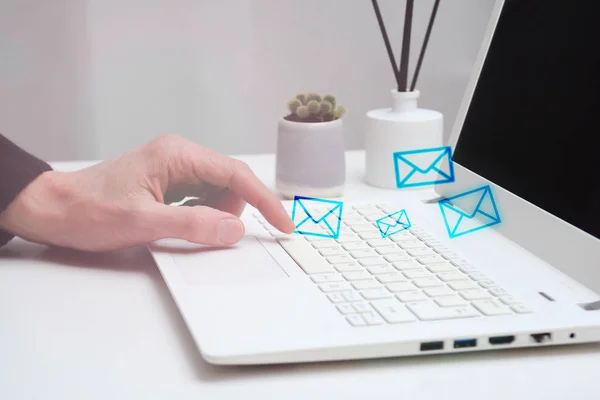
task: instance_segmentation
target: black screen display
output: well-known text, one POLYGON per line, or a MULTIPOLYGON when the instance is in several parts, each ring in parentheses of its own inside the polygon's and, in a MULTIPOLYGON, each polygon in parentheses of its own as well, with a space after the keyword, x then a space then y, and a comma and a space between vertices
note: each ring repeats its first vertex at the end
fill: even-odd
POLYGON ((600 11, 598 0, 507 0, 504 6, 478 81, 453 157, 454 161, 524 199, 591 234, 600 238, 600 11))

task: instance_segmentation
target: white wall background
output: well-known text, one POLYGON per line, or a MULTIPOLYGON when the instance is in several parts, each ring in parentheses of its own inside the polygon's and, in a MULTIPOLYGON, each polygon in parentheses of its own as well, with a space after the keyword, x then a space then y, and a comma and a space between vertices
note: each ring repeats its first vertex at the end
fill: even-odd
MULTIPOLYGON (((363 148, 364 113, 370 109, 389 106, 389 89, 396 85, 370 0, 0 0, 0 131, 33 153, 48 160, 97 159, 110 157, 166 132, 176 132, 207 147, 229 154, 274 152, 276 140, 276 120, 286 114, 286 101, 298 92, 311 91, 333 93, 349 110, 345 118, 347 149, 363 148)), ((441 3, 418 86, 422 93, 420 106, 441 111, 445 116, 445 134, 449 134, 495 0, 446 0, 441 3)), ((405 1, 379 0, 380 6, 397 58, 400 50, 405 1)), ((412 74, 433 0, 417 0, 413 25, 412 74)))

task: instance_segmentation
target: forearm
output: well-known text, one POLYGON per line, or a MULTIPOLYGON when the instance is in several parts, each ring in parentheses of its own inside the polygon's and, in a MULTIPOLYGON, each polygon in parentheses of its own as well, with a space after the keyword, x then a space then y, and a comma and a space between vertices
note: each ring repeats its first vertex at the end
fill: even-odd
MULTIPOLYGON (((50 165, 22 149, 0 133, 0 216, 26 187, 43 173, 52 170, 50 165)), ((15 236, 13 232, 0 225, 0 246, 3 246, 15 236)))

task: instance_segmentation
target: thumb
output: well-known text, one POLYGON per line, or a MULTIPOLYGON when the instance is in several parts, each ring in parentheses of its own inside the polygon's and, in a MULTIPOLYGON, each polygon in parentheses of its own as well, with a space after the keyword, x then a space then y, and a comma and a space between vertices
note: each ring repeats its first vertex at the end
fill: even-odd
POLYGON ((174 238, 186 240, 194 243, 210 245, 229 245, 234 244, 241 240, 245 232, 244 226, 240 219, 235 215, 205 206, 173 206, 157 203, 150 206, 148 210, 148 221, 155 240, 166 238, 174 238))

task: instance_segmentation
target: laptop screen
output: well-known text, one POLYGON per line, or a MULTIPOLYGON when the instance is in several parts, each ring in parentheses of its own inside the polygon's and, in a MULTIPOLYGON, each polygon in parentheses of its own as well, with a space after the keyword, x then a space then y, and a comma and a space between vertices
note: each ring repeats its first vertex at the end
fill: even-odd
POLYGON ((598 1, 533 0, 507 0, 504 5, 454 152, 453 160, 459 164, 588 233, 600 239, 600 53, 599 49, 600 25, 597 21, 598 1))

